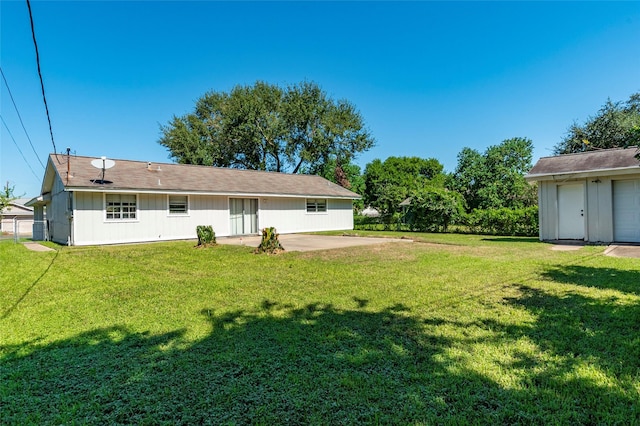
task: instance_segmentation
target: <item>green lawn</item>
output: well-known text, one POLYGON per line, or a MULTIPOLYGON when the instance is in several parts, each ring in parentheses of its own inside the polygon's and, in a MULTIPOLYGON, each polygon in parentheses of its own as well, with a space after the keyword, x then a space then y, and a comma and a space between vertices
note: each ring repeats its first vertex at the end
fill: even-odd
POLYGON ((247 246, 224 246, 196 250, 190 242, 83 248, 57 247, 56 252, 36 253, 7 241, 0 244, 0 424, 470 424, 640 424, 640 260, 604 257, 602 247, 586 247, 574 252, 557 252, 534 239, 435 234, 409 234, 421 241, 316 252, 255 256, 247 246))

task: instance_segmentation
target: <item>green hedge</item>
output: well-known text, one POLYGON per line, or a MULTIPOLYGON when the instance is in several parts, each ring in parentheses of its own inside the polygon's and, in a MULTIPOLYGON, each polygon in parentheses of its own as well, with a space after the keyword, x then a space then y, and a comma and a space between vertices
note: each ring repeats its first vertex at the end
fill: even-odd
MULTIPOLYGON (((538 208, 534 206, 520 209, 510 209, 506 208, 482 210, 478 209, 457 218, 451 222, 444 223, 436 218, 430 217, 436 212, 427 210, 421 220, 414 215, 424 212, 413 211, 404 218, 399 214, 386 217, 367 217, 358 215, 354 216, 354 229, 359 230, 423 231, 431 232, 448 230, 446 225, 454 225, 454 232, 469 232, 479 234, 506 235, 513 236, 538 236, 538 208)), ((442 220, 452 217, 446 212, 442 220)))
POLYGON ((409 231, 410 227, 402 222, 402 214, 397 213, 392 215, 373 217, 358 215, 354 215, 354 229, 357 230, 380 231, 409 231))
POLYGON ((485 233, 497 235, 532 236, 538 235, 539 227, 537 206, 533 206, 519 209, 512 209, 506 208, 481 210, 477 209, 467 214, 464 220, 464 225, 468 226, 469 230, 474 233, 485 233))

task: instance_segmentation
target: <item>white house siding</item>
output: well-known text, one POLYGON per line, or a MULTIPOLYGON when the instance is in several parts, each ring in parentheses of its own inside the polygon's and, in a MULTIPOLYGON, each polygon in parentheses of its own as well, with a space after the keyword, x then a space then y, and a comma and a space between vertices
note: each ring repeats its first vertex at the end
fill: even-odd
POLYGON ((615 211, 628 200, 619 200, 614 205, 614 189, 617 181, 625 181, 629 182, 629 178, 636 180, 640 179, 640 174, 622 177, 590 177, 583 179, 568 180, 564 182, 542 181, 538 183, 539 193, 539 214, 540 240, 558 240, 558 186, 565 184, 578 183, 584 184, 586 188, 585 207, 585 240, 594 243, 610 243, 616 241, 628 240, 629 236, 622 237, 622 233, 614 234, 614 228, 616 220, 621 221, 621 212, 615 211))
POLYGON ((595 243, 607 243, 613 241, 612 211, 612 182, 610 178, 601 177, 597 178, 590 178, 586 179, 587 191, 587 198, 585 201, 586 207, 587 231, 587 236, 586 240, 595 243))
MULTIPOLYGON (((108 244, 196 238, 196 226, 201 225, 211 225, 218 236, 231 236, 229 208, 229 197, 193 195, 189 195, 189 213, 185 215, 168 215, 168 196, 164 194, 137 194, 137 216, 135 220, 126 221, 106 220, 105 213, 105 197, 104 193, 74 192, 74 245, 108 244)), ((306 198, 259 198, 258 223, 259 228, 274 227, 281 233, 305 232, 344 229, 353 229, 352 200, 327 199, 327 212, 319 213, 306 213, 306 198)))
POLYGON ((75 192, 74 230, 74 245, 86 245, 188 239, 196 238, 196 226, 201 225, 212 225, 217 236, 229 235, 229 226, 228 203, 227 197, 215 196, 189 195, 188 215, 168 215, 168 194, 137 194, 137 216, 135 220, 127 221, 105 220, 104 193, 75 192))
POLYGON ((553 240, 557 239, 558 214, 557 213, 557 185, 552 182, 539 182, 538 186, 539 204, 539 217, 540 241, 553 240))
POLYGON ((559 229, 558 190, 559 186, 571 184, 583 184, 585 189, 584 210, 585 227, 584 240, 592 242, 612 242, 613 236, 611 221, 611 205, 612 201, 611 194, 611 180, 606 178, 592 178, 588 179, 581 179, 558 182, 545 181, 539 182, 539 202, 540 240, 558 240, 561 234, 559 229))
POLYGON ((260 228, 275 227, 279 233, 310 232, 316 231, 353 229, 353 219, 352 200, 332 199, 327 199, 327 212, 319 213, 306 213, 306 198, 259 198, 259 215, 258 224, 260 228))

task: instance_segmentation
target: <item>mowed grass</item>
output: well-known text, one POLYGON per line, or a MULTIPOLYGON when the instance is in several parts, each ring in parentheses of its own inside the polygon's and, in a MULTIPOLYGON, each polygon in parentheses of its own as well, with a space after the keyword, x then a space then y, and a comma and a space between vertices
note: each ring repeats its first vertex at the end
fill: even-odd
POLYGON ((36 253, 9 242, 0 243, 0 424, 586 424, 640 424, 640 260, 605 257, 603 247, 585 247, 575 252, 557 252, 534 239, 435 234, 408 234, 420 241, 314 252, 255 256, 248 247, 222 246, 196 250, 191 242, 83 248, 57 247, 56 252, 36 253))

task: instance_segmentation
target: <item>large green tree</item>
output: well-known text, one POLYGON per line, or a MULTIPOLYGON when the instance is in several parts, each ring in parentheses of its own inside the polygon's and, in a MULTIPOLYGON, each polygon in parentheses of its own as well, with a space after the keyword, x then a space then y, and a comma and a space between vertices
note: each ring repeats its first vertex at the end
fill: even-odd
MULTIPOLYGON (((363 196, 365 188, 364 176, 362 175, 360 166, 352 163, 342 164, 338 166, 335 157, 316 167, 303 172, 307 174, 313 174, 321 176, 350 190, 363 196)), ((364 208, 363 199, 354 200, 354 206, 358 211, 364 208)))
MULTIPOLYGON (((333 164, 334 173, 341 176, 343 171, 358 154, 371 148, 374 144, 374 139, 365 127, 363 118, 354 105, 345 100, 332 100, 316 83, 304 82, 283 88, 263 82, 257 82, 251 86, 236 86, 229 93, 219 92, 209 92, 197 101, 193 112, 180 117, 174 116, 167 125, 161 127, 161 136, 159 143, 169 150, 172 158, 181 163, 298 173, 319 171, 333 164)), ((347 181, 339 181, 343 186, 348 186, 347 181)))
POLYGON ((555 154, 561 154, 582 152, 593 149, 627 147, 640 145, 640 92, 631 95, 626 102, 613 102, 609 99, 594 116, 590 117, 582 124, 575 122, 570 126, 565 137, 554 148, 555 154))
POLYGON ((443 167, 439 161, 433 158, 425 159, 417 157, 390 157, 383 161, 376 159, 366 166, 364 174, 365 189, 363 196, 365 204, 377 209, 384 215, 388 215, 398 211, 400 203, 413 194, 413 192, 426 186, 437 186, 442 187, 444 182, 443 167))
POLYGON ((448 187, 461 193, 465 199, 469 211, 476 209, 486 209, 507 208, 516 209, 536 205, 536 189, 525 181, 524 176, 532 166, 532 154, 533 146, 531 140, 524 138, 512 138, 490 147, 483 154, 470 148, 465 148, 459 153, 457 166, 447 183, 448 187))

